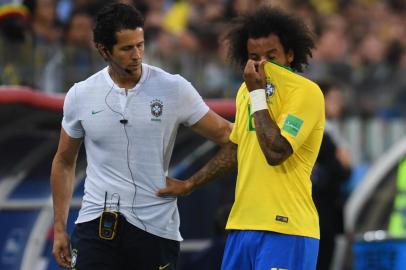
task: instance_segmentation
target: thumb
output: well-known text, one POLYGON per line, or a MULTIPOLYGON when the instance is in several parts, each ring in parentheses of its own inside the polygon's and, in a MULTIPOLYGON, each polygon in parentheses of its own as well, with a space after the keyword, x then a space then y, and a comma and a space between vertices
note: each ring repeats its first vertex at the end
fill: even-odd
POLYGON ((158 190, 157 195, 158 196, 165 196, 170 195, 171 189, 172 184, 171 186, 171 184, 173 180, 167 176, 166 179, 166 187, 158 190))
POLYGON ((167 186, 166 188, 160 189, 157 191, 156 195, 160 197, 161 197, 165 196, 170 195, 170 190, 167 186))

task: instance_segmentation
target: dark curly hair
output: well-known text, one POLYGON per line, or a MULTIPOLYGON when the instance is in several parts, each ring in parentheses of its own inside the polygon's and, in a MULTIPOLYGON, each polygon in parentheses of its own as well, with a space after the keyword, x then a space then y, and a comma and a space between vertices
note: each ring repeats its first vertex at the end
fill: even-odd
POLYGON ((312 57, 312 50, 315 46, 312 33, 302 21, 277 9, 266 6, 260 8, 251 14, 240 16, 233 20, 232 27, 225 38, 229 41, 229 55, 230 60, 243 68, 248 60, 247 42, 249 38, 260 38, 267 37, 271 34, 277 34, 286 54, 291 49, 294 54, 294 59, 290 65, 293 70, 301 72, 304 67, 308 65, 308 57, 312 57))
POLYGON ((144 19, 142 15, 135 7, 119 3, 115 3, 106 6, 97 14, 95 27, 93 31, 94 42, 97 44, 101 44, 111 52, 113 47, 117 43, 116 36, 116 32, 127 29, 134 29, 144 26, 144 19))

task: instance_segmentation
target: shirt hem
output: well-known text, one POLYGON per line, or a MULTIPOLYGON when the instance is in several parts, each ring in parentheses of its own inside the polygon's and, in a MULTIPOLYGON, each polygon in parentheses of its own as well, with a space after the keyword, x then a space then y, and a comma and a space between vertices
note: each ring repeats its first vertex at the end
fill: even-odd
POLYGON ((295 231, 291 231, 285 230, 284 231, 273 228, 266 228, 254 226, 249 226, 251 225, 245 226, 235 226, 231 225, 233 226, 226 226, 226 230, 244 230, 263 231, 268 231, 282 234, 300 236, 312 238, 319 240, 320 239, 320 235, 318 234, 312 234, 299 232, 295 231))

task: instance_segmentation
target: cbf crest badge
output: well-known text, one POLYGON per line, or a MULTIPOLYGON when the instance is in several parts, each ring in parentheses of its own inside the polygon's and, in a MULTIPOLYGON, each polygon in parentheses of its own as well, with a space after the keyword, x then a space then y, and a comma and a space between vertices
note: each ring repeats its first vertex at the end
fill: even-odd
POLYGON ((266 88, 265 91, 266 89, 266 94, 267 98, 269 98, 273 96, 275 91, 275 87, 274 86, 271 82, 267 80, 266 88))
POLYGON ((158 99, 155 99, 150 102, 151 113, 153 117, 154 116, 155 117, 151 118, 151 121, 161 121, 160 117, 162 116, 163 110, 163 103, 162 101, 158 99))

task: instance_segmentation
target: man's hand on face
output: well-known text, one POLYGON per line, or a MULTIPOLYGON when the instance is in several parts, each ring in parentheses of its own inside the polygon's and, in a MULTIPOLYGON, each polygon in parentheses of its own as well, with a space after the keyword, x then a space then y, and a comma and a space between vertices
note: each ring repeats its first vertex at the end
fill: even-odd
POLYGON ((260 62, 249 59, 245 67, 243 76, 247 87, 249 92, 259 89, 264 89, 266 85, 266 81, 264 69, 264 66, 266 62, 265 60, 260 61, 260 62))

